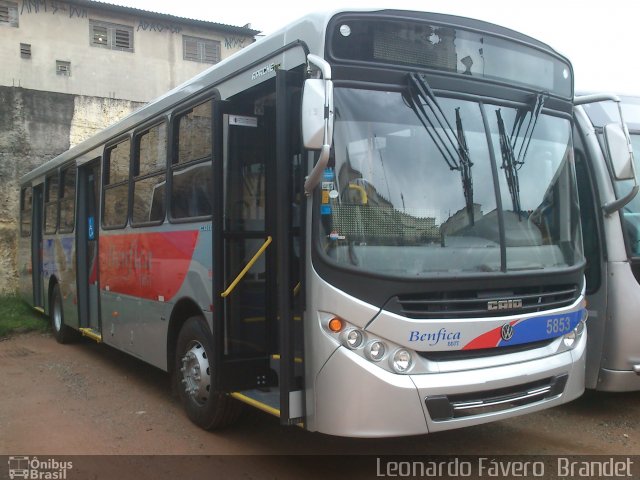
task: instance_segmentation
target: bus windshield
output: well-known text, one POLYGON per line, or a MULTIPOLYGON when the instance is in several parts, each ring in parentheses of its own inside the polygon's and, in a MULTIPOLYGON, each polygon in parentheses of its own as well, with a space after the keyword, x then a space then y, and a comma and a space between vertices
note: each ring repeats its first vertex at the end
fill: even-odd
POLYGON ((421 119, 406 92, 335 88, 335 109, 334 158, 325 172, 319 203, 319 245, 326 258, 335 264, 385 276, 418 277, 465 272, 493 272, 567 267, 581 261, 581 244, 571 151, 571 130, 569 120, 540 113, 534 104, 518 108, 440 97, 434 101, 445 118, 438 122, 430 111, 426 122, 421 119), (489 132, 484 127, 483 107, 488 121, 489 132), (449 154, 441 145, 448 142, 449 154))

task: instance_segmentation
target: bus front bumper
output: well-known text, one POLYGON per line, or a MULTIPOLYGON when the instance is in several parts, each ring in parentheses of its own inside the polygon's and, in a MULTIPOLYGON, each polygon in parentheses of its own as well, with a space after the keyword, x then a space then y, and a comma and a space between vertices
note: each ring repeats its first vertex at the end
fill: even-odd
POLYGON ((333 435, 353 437, 381 437, 415 435, 475 425, 537 411, 568 402, 584 393, 586 332, 578 340, 572 350, 523 362, 454 372, 412 375, 392 374, 343 347, 337 349, 318 374, 315 386, 316 395, 314 410, 310 418, 310 429, 333 435))

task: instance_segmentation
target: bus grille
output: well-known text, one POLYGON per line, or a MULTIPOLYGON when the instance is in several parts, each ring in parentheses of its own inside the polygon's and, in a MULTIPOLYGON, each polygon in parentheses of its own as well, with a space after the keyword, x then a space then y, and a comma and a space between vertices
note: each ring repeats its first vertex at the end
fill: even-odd
POLYGON ((521 287, 509 289, 486 291, 469 290, 465 291, 431 292, 416 294, 399 295, 391 299, 385 309, 413 319, 442 319, 484 317, 489 317, 535 313, 551 309, 565 307, 574 303, 578 298, 580 291, 577 285, 553 285, 549 286, 521 287))
POLYGON ((563 393, 568 379, 568 374, 562 374, 557 376, 516 386, 485 391, 453 395, 427 396, 424 401, 432 421, 445 421, 460 418, 494 413, 554 398, 563 393))

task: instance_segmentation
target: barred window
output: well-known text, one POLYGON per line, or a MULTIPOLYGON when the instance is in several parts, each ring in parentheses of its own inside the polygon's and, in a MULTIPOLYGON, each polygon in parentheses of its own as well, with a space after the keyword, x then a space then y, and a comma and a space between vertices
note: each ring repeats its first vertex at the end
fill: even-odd
POLYGON ((221 59, 221 47, 220 42, 214 40, 183 35, 183 58, 186 60, 213 64, 218 63, 221 59))
POLYGON ((90 20, 90 42, 92 46, 124 51, 133 52, 133 28, 128 26, 90 20))
POLYGON ((17 3, 8 1, 0 0, 0 26, 18 27, 19 25, 18 7, 17 3))

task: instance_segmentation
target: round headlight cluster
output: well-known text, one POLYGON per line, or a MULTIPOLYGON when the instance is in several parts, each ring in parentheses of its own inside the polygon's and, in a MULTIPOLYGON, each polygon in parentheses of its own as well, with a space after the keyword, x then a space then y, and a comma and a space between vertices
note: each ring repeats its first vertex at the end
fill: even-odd
POLYGON ((354 349, 360 347, 363 342, 363 333, 359 330, 353 329, 346 332, 344 336, 344 340, 346 344, 349 348, 354 349))
POLYGON ((379 365, 389 371, 401 374, 409 372, 413 365, 413 360, 411 352, 409 350, 377 338, 368 333, 345 322, 341 323, 342 329, 332 328, 330 322, 325 325, 328 331, 337 335, 339 340, 342 345, 355 353, 364 357, 370 361, 377 363, 386 360, 379 365))
POLYGON ((391 365, 394 370, 399 373, 403 373, 410 369, 412 364, 412 360, 411 355, 407 350, 403 349, 398 349, 395 353, 392 358, 391 365))
POLYGON ((384 357, 386 351, 385 344, 380 341, 376 340, 369 343, 365 348, 365 352, 367 356, 370 360, 378 362, 384 357))

